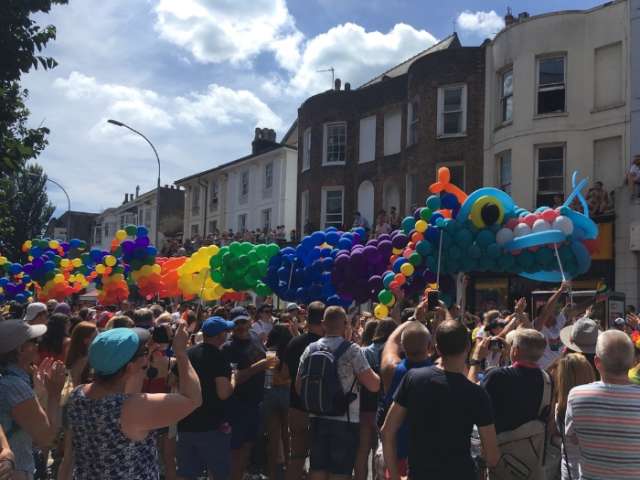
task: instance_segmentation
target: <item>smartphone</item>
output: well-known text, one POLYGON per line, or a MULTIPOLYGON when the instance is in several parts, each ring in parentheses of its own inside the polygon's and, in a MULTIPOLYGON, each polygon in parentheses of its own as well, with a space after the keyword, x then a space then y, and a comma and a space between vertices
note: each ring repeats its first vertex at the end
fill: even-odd
POLYGON ((431 290, 433 291, 429 291, 427 297, 428 311, 434 311, 439 305, 439 291, 435 290, 431 290))

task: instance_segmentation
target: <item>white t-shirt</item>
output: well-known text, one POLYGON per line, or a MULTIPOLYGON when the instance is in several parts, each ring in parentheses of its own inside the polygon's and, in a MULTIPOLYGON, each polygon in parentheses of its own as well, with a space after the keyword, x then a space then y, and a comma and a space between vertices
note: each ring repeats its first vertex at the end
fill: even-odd
POLYGON ((551 327, 543 326, 541 332, 547 341, 544 353, 538 363, 541 369, 545 369, 549 367, 561 354, 562 347, 563 345, 560 338, 560 331, 565 325, 567 321, 565 316, 562 312, 557 315, 555 326, 551 327))
POLYGON ((261 340, 265 341, 267 337, 273 328, 273 323, 267 322, 261 320, 257 320, 251 327, 251 331, 255 333, 261 340))

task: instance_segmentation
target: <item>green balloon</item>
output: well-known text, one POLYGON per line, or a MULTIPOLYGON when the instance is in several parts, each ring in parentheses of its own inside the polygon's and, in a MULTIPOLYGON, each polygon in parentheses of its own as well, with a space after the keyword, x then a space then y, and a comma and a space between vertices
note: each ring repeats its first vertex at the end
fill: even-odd
POLYGON ((280 250, 279 246, 274 243, 270 243, 272 244, 267 245, 267 259, 272 257, 278 254, 280 250))
POLYGON ((420 211, 420 216, 422 220, 429 221, 433 213, 431 209, 427 207, 423 207, 420 211))
POLYGON ((426 206, 433 211, 440 209, 441 204, 440 197, 435 195, 432 195, 426 199, 426 206))
POLYGON ((409 263, 410 263, 415 267, 419 266, 422 262, 422 257, 419 253, 415 252, 409 256, 409 263))
POLYGON ((458 230, 455 234, 454 238, 456 243, 464 250, 470 246, 473 241, 473 236, 470 230, 466 228, 463 228, 458 230))
POLYGON ((535 265, 535 258, 533 254, 527 250, 523 250, 517 257, 517 261, 520 266, 526 271, 531 268, 535 265))
POLYGON ((233 241, 229 246, 229 250, 232 255, 237 256, 241 255, 242 253, 242 248, 241 243, 233 241))
POLYGON ((447 250, 447 255, 452 259, 457 259, 461 257, 462 255, 460 248, 455 245, 451 245, 447 250))
POLYGON ((501 255, 501 247, 496 243, 491 243, 487 248, 487 253, 490 258, 496 259, 500 257, 501 255))
POLYGON ((416 222, 413 216, 408 216, 403 219, 402 223, 402 227, 405 233, 408 234, 415 228, 415 224, 416 222))
POLYGON ((137 232, 137 228, 135 225, 129 224, 131 225, 127 225, 124 229, 128 236, 135 236, 137 232))
POLYGON ((479 259, 482 255, 482 251, 480 247, 476 244, 475 243, 469 247, 468 252, 469 256, 474 259, 479 259))
POLYGON ((219 270, 212 270, 211 273, 211 277, 213 281, 219 283, 221 282, 223 277, 221 271, 219 270))
POLYGON ((432 252, 433 248, 431 244, 426 240, 422 240, 417 243, 416 247, 416 251, 422 256, 426 256, 430 254, 432 252))
POLYGON ((267 250, 268 252, 267 246, 263 244, 260 244, 255 247, 255 251, 256 255, 260 258, 265 258, 267 255, 267 250))
POLYGON ((247 254, 254 249, 254 245, 252 243, 248 242, 242 242, 241 245, 241 249, 243 254, 247 254))
POLYGON ((378 300, 383 304, 385 305, 390 304, 393 298, 393 294, 389 291, 385 289, 381 291, 380 291, 378 295, 378 300))

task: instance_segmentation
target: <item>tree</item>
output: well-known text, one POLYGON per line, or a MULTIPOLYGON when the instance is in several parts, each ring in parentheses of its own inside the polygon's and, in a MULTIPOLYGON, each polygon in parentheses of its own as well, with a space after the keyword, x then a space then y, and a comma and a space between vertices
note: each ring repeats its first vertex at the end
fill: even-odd
POLYGON ((55 209, 54 205, 48 199, 45 186, 47 178, 43 171, 42 167, 36 164, 32 164, 0 180, 0 231, 0 247, 2 254, 16 261, 20 255, 22 242, 42 235, 55 209))
POLYGON ((46 127, 28 128, 26 124, 29 112, 24 103, 29 91, 20 89, 19 81, 22 74, 40 65, 44 70, 54 68, 57 64, 53 58, 39 54, 50 40, 55 39, 56 29, 51 25, 40 27, 30 16, 36 13, 48 13, 53 4, 66 4, 69 0, 1 0, 0 5, 0 179, 22 168, 27 161, 36 158, 47 145, 46 135, 50 132, 46 127))

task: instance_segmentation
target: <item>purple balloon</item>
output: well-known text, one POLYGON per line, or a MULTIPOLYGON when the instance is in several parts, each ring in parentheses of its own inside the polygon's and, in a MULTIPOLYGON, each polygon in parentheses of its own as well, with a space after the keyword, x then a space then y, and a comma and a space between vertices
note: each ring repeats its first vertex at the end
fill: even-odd
POLYGON ((404 248, 407 244, 409 239, 408 238, 405 234, 399 233, 393 239, 392 244, 394 248, 398 248, 399 249, 404 248))
POLYGON ((34 270, 34 266, 32 263, 28 263, 24 265, 23 268, 24 273, 30 275, 34 270))
POLYGON ((366 246, 372 246, 376 247, 378 244, 378 240, 376 239, 371 239, 367 241, 366 246))
POLYGON ((382 234, 378 236, 377 241, 380 242, 385 241, 389 241, 391 238, 389 234, 382 234))
POLYGON ((422 207, 419 207, 414 211, 413 216, 416 221, 421 219, 421 215, 420 214, 422 207))
POLYGON ((374 260, 378 253, 378 249, 374 246, 370 245, 368 245, 363 249, 363 253, 366 259, 370 262, 374 260))
POLYGON ((42 268, 44 264, 44 260, 40 258, 35 258, 32 262, 32 264, 35 270, 38 270, 42 268))
POLYGON ((379 275, 374 275, 369 278, 367 284, 369 288, 369 289, 377 292, 382 289, 383 285, 382 281, 382 277, 379 275))

